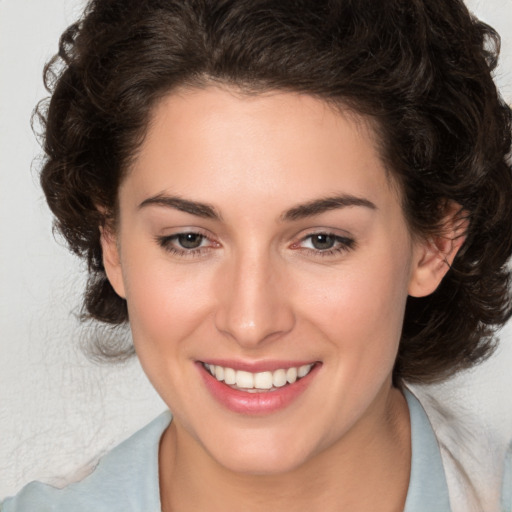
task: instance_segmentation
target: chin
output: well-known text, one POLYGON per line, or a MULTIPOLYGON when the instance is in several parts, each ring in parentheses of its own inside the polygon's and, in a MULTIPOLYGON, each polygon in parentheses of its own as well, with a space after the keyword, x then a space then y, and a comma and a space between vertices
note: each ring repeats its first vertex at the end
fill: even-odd
POLYGON ((243 431, 237 436, 227 436, 224 443, 214 443, 212 450, 205 446, 211 457, 220 465, 229 471, 240 474, 268 476, 290 473, 298 469, 314 456, 317 451, 309 442, 307 446, 303 445, 305 440, 302 436, 294 441, 291 435, 277 435, 269 440, 269 432, 264 433, 264 440, 255 435, 244 435, 243 431))
POLYGON ((280 457, 270 454, 260 454, 258 456, 244 457, 231 457, 227 460, 218 460, 217 462, 221 464, 227 470, 235 473, 254 476, 275 476, 290 473, 296 470, 307 461, 302 457, 289 457, 290 453, 286 458, 280 457))

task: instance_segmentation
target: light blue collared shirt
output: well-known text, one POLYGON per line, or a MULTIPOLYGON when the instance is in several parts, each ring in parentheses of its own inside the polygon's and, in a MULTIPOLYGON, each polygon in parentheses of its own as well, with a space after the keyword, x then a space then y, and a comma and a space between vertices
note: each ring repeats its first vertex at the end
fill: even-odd
POLYGON ((421 404, 409 390, 405 389, 404 393, 408 404, 411 424, 412 455, 410 480, 404 512, 451 512, 448 489, 439 446, 430 422, 421 404))
MULTIPOLYGON (((171 412, 165 412, 148 425, 105 455, 92 473, 81 481, 60 489, 38 482, 33 482, 24 487, 15 497, 7 498, 0 507, 2 512, 161 512, 159 488, 158 454, 160 438, 171 421, 171 412)), ((404 512, 450 512, 448 490, 439 447, 430 423, 423 408, 415 397, 409 391, 405 390, 411 422, 412 453, 410 482, 404 512)))

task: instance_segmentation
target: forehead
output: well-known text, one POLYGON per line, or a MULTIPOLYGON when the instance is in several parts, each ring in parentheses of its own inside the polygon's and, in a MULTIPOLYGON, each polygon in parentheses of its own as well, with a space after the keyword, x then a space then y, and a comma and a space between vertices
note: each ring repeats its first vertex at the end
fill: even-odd
POLYGON ((195 199, 211 202, 213 195, 217 200, 240 198, 262 200, 292 199, 299 202, 334 193, 377 196, 384 191, 397 195, 378 152, 375 133, 370 121, 347 109, 335 107, 322 100, 309 95, 287 92, 269 92, 258 94, 247 94, 231 88, 208 87, 201 89, 185 89, 169 94, 154 107, 145 139, 121 188, 131 182, 131 190, 141 200, 149 194, 168 193, 191 196, 195 199))

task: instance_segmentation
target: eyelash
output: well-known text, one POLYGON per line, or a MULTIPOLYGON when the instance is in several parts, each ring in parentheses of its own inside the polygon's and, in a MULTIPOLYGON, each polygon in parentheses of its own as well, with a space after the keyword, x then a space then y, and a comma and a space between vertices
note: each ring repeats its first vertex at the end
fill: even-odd
POLYGON ((296 248, 299 244, 304 243, 307 239, 312 240, 313 237, 324 236, 332 238, 337 247, 330 248, 324 250, 312 248, 303 248, 308 254, 312 254, 313 256, 328 257, 339 255, 341 253, 347 252, 355 249, 356 243, 353 238, 337 235, 331 232, 325 231, 317 231, 308 234, 300 239, 299 242, 292 244, 292 248, 296 248))
POLYGON ((218 245, 204 234, 196 231, 187 231, 168 236, 160 236, 156 237, 157 243, 166 251, 174 255, 182 257, 199 257, 214 247, 210 246, 186 249, 188 248, 179 248, 172 244, 175 242, 181 237, 188 235, 193 235, 201 237, 201 243, 206 240, 211 242, 209 244, 218 245))
MULTIPOLYGON (((182 257, 198 257, 209 251, 219 245, 204 234, 196 231, 186 231, 167 236, 160 236, 156 237, 156 242, 166 251, 172 254, 182 257), (201 237, 201 243, 208 240, 212 245, 204 247, 200 246, 196 248, 179 248, 172 244, 180 238, 189 235, 201 237)), ((339 246, 330 248, 324 250, 312 248, 302 248, 302 250, 314 256, 326 257, 338 255, 341 253, 353 250, 356 246, 355 240, 351 238, 337 235, 333 233, 325 231, 319 231, 310 233, 303 237, 297 242, 293 243, 291 247, 299 251, 301 244, 307 240, 311 240, 316 236, 325 236, 334 239, 334 243, 339 246)))

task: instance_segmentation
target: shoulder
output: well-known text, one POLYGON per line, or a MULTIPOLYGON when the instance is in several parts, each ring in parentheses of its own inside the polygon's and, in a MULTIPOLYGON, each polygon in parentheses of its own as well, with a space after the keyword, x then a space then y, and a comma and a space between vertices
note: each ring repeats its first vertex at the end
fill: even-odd
POLYGON ((422 404, 433 427, 442 458, 449 490, 450 500, 453 512, 471 512, 484 510, 488 512, 512 512, 512 446, 507 447, 510 440, 507 436, 501 435, 479 415, 454 398, 447 398, 445 393, 439 393, 435 390, 414 387, 414 392, 422 404))
POLYGON ((422 406, 415 396, 409 390, 403 389, 408 404, 411 430, 411 465, 410 478, 404 512, 451 512, 449 494, 439 446, 434 432, 427 416, 422 406))
POLYGON ((158 448, 161 436, 171 420, 170 412, 166 412, 105 455, 92 473, 82 480, 60 489, 38 482, 33 482, 24 487, 19 494, 4 501, 0 507, 1 512, 83 512, 93 510, 97 512, 135 511, 158 512, 160 508, 158 481, 158 448))

